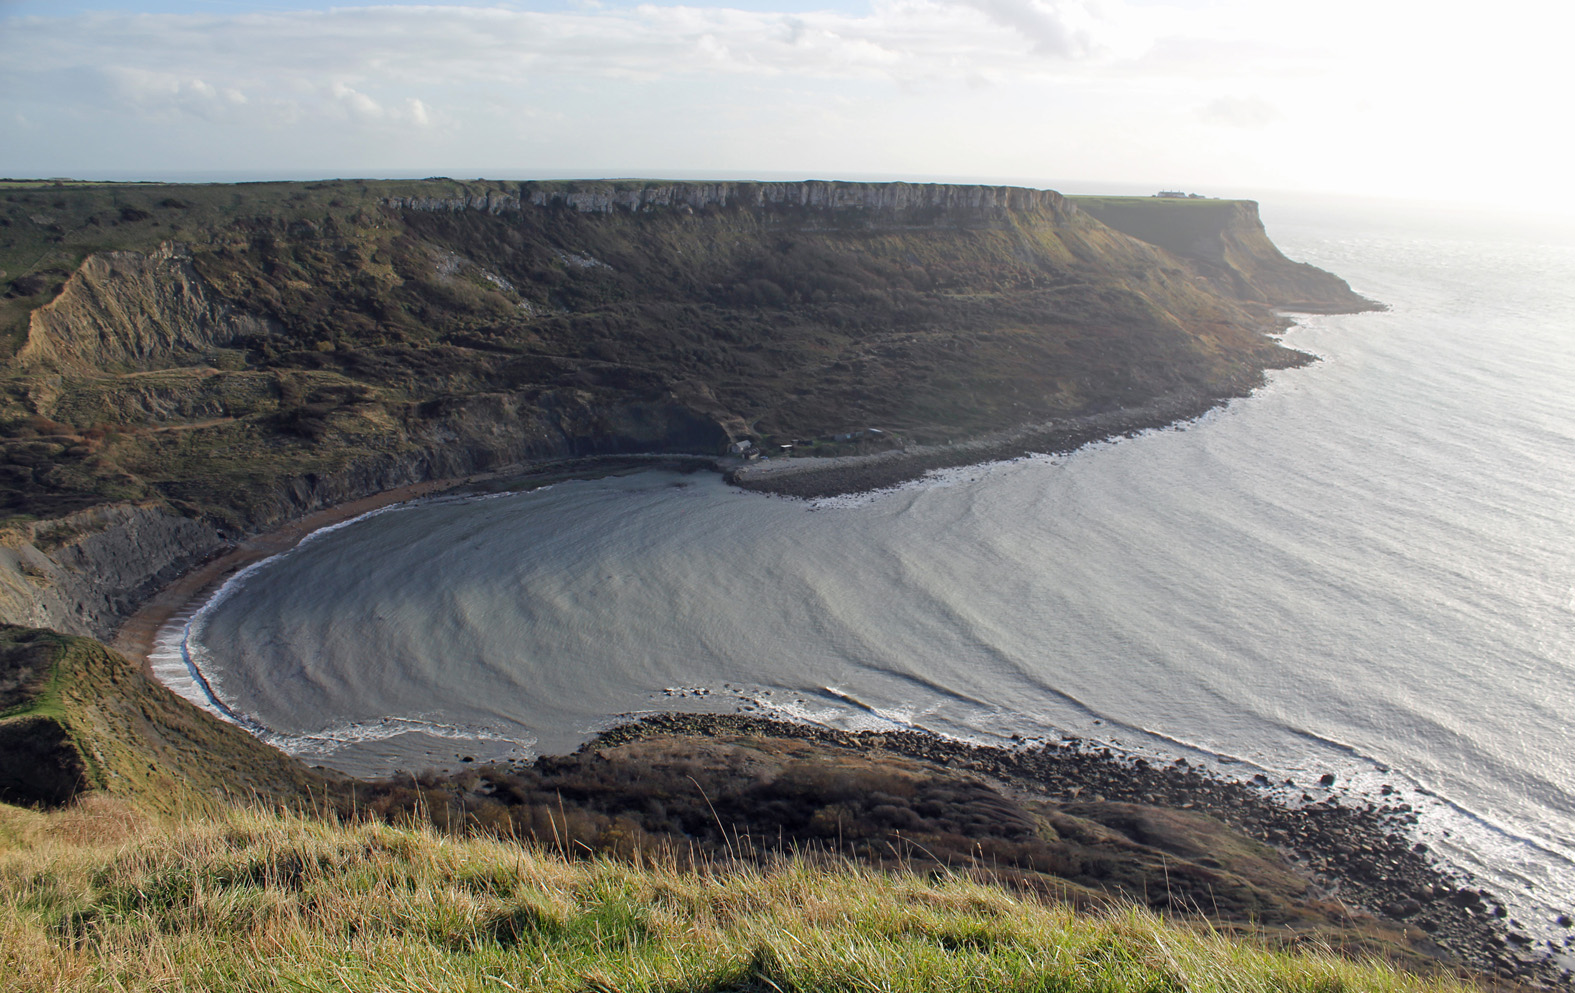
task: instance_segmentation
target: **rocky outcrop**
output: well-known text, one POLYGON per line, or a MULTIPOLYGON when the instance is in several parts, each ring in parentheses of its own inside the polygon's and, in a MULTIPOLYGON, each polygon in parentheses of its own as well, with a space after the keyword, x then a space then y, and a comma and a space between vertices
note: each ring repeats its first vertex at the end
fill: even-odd
POLYGON ((611 183, 557 184, 521 184, 518 194, 496 192, 456 198, 394 197, 383 199, 383 205, 397 209, 446 212, 477 211, 493 214, 518 212, 529 207, 566 207, 581 213, 644 212, 665 208, 700 210, 717 206, 772 210, 793 209, 894 214, 929 212, 989 216, 1008 211, 1064 211, 1063 196, 1053 191, 1001 186, 810 181, 785 183, 677 183, 640 185, 611 183))
POLYGON ((105 638, 151 593, 223 547, 226 539, 213 524, 188 518, 159 507, 123 504, 98 507, 62 518, 12 527, 0 535, 0 620, 105 638))
POLYGON ((18 354, 18 364, 25 369, 45 368, 72 373, 143 369, 196 363, 206 351, 226 345, 237 337, 270 333, 277 329, 267 320, 241 311, 212 293, 194 269, 189 256, 178 246, 167 244, 154 253, 107 252, 90 255, 66 283, 62 292, 52 301, 32 312, 26 343, 18 354))

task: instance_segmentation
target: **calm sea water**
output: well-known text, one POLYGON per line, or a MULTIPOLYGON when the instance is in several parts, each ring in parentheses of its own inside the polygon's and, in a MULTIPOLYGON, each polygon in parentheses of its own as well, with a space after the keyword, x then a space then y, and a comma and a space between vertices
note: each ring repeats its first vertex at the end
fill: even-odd
POLYGON ((1076 452, 950 472, 889 493, 812 504, 734 492, 713 476, 647 472, 498 496, 433 500, 388 510, 328 531, 249 571, 162 636, 160 667, 173 686, 204 699, 184 668, 189 656, 221 701, 276 743, 309 759, 361 774, 571 748, 618 713, 747 707, 848 727, 913 725, 984 741, 1075 733, 1146 753, 1186 756, 1247 777, 1259 769, 1304 786, 1333 771, 1340 790, 1372 794, 1389 784, 1424 814, 1420 834, 1446 857, 1512 898, 1512 911, 1533 930, 1575 898, 1575 410, 1575 249, 1569 241, 1432 219, 1265 204, 1270 232, 1290 255, 1327 267, 1393 309, 1383 314, 1304 318, 1287 341, 1324 359, 1192 424, 1076 452))

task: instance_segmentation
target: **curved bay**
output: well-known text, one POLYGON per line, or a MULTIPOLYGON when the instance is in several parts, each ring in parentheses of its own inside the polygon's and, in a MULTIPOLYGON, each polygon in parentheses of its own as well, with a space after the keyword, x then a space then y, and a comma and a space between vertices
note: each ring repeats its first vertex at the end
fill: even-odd
POLYGON ((1565 389, 1575 378, 1575 251, 1532 241, 1377 231, 1325 216, 1275 230, 1290 254, 1338 272, 1393 309, 1383 314, 1306 318, 1289 341, 1326 358, 1190 425, 1050 458, 963 469, 890 493, 813 505, 732 491, 713 476, 656 472, 560 484, 531 493, 417 503, 344 526, 256 569, 193 622, 190 647, 223 698, 299 752, 358 773, 451 762, 462 752, 554 751, 572 747, 612 715, 652 708, 750 706, 854 727, 903 722, 982 739, 1065 732, 1116 741, 1129 749, 1244 761, 1306 784, 1327 770, 1362 789, 1392 783, 1424 807, 1424 832, 1454 858, 1517 892, 1533 912, 1544 894, 1575 893, 1575 757, 1565 740, 1575 703, 1575 496, 1575 421, 1565 389))

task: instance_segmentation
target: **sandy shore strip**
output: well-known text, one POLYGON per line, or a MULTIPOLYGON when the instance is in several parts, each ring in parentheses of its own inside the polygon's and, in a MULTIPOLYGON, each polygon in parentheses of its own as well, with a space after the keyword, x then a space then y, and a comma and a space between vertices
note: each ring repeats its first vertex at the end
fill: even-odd
POLYGON ((635 454, 554 459, 511 465, 495 471, 414 483, 313 512, 269 532, 246 538, 160 589, 118 628, 110 646, 141 663, 145 673, 152 675, 149 659, 158 632, 177 614, 210 598, 231 576, 250 565, 293 548, 311 533, 385 507, 454 491, 490 492, 531 489, 570 479, 587 479, 666 466, 687 470, 702 469, 722 470, 733 464, 727 460, 704 456, 671 454, 643 455, 635 454))
POLYGON ((147 660, 157 633, 174 615, 194 602, 211 596, 228 578, 247 566, 290 549, 312 532, 387 506, 433 495, 478 481, 479 476, 419 482, 315 512, 267 533, 242 540, 229 550, 195 568, 159 591, 122 624, 110 646, 134 659, 141 660, 145 672, 150 672, 147 660))

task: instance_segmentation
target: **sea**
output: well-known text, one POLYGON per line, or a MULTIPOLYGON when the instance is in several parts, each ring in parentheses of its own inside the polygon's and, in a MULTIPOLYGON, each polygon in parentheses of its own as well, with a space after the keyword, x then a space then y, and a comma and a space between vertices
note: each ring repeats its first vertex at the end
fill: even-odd
POLYGON ((1420 818, 1414 833, 1448 864, 1505 899, 1514 918, 1541 940, 1565 938, 1552 919, 1575 903, 1575 232, 1462 213, 1351 201, 1263 201, 1268 232, 1290 257, 1332 270, 1388 310, 1349 316, 1298 315, 1283 341, 1319 358, 1192 422, 1074 451, 943 471, 889 491, 811 502, 737 491, 710 472, 642 471, 530 489, 413 501, 315 533, 293 550, 252 566, 162 630, 152 662, 170 686, 306 760, 362 776, 564 751, 629 715, 665 710, 742 711, 845 728, 919 728, 983 743, 1082 738, 1135 756, 1182 757, 1243 781, 1261 772, 1293 803, 1306 796, 1412 804, 1420 818))

